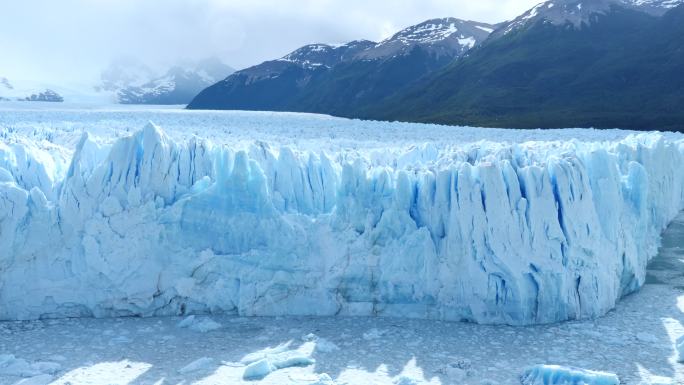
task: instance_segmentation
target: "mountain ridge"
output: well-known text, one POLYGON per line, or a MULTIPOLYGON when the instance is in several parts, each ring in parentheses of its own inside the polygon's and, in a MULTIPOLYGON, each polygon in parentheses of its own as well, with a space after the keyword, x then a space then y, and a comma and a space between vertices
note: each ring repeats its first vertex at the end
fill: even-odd
POLYGON ((29 84, 22 82, 16 83, 5 77, 0 77, 0 101, 11 101, 34 102, 63 102, 65 97, 55 90, 53 86, 33 82, 29 84))
POLYGON ((451 18, 429 20, 402 30, 379 43, 363 40, 358 40, 336 46, 325 44, 314 44, 303 46, 279 59, 271 60, 237 72, 226 79, 204 90, 187 106, 191 109, 201 109, 205 108, 318 112, 329 112, 327 106, 333 106, 343 114, 375 98, 385 97, 430 72, 447 64, 484 40, 495 27, 491 25, 451 18))
POLYGON ((123 60, 114 62, 111 66, 102 73, 101 83, 96 89, 101 92, 112 93, 115 100, 121 104, 157 104, 164 105, 187 104, 198 93, 203 89, 230 75, 234 70, 216 58, 207 58, 194 63, 183 63, 172 66, 162 74, 158 74, 147 66, 134 60, 123 60))
POLYGON ((679 107, 684 101, 684 81, 680 74, 684 64, 684 6, 677 6, 658 16, 629 7, 612 7, 610 12, 597 14, 595 22, 572 28, 540 20, 528 26, 490 39, 463 60, 454 63, 410 89, 355 112, 355 117, 478 126, 528 128, 584 127, 683 130, 684 115, 679 107))
POLYGON ((331 66, 284 66, 269 73, 267 79, 240 79, 250 68, 202 91, 187 108, 266 110, 324 113, 351 118, 408 121, 457 125, 522 128, 584 127, 683 130, 684 113, 679 106, 684 104, 684 80, 680 74, 684 64, 684 0, 550 0, 537 5, 513 20, 492 26, 486 37, 469 45, 466 34, 451 34, 463 50, 450 56, 440 55, 433 44, 411 45, 411 37, 421 41, 420 32, 430 31, 438 35, 458 24, 449 18, 431 20, 405 29, 383 41, 356 53, 356 57, 375 57, 371 53, 384 45, 399 47, 381 60, 345 60, 331 66))

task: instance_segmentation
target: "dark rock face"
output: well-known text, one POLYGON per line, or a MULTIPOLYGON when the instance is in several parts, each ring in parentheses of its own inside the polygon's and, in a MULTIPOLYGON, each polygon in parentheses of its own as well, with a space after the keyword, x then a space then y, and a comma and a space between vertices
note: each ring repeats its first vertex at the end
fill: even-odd
POLYGON ((580 127, 684 130, 684 78, 681 74, 684 67, 684 6, 654 10, 652 2, 646 8, 614 1, 593 4, 608 4, 609 8, 586 15, 588 21, 579 23, 577 18, 560 19, 561 14, 541 11, 574 4, 570 1, 554 1, 539 5, 536 12, 528 11, 526 15, 536 14, 523 23, 524 16, 494 32, 492 37, 462 60, 392 97, 370 104, 364 110, 354 111, 357 117, 466 125, 524 128, 580 127))

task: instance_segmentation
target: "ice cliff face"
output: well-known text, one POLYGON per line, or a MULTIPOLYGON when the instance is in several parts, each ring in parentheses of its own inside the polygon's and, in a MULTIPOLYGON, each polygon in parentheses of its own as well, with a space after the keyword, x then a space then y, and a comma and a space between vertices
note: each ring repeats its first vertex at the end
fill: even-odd
POLYGON ((102 146, 85 134, 72 155, 43 149, 28 141, 8 140, 0 144, 0 319, 24 319, 69 316, 165 315, 210 312, 235 312, 245 315, 383 315, 463 320, 485 323, 532 324, 598 316, 610 310, 620 297, 639 288, 644 281, 646 261, 655 254, 660 232, 684 205, 684 146, 655 134, 634 135, 618 142, 529 142, 524 144, 478 143, 455 146, 422 145, 406 152, 366 155, 352 151, 329 155, 258 144, 240 151, 198 139, 178 144, 150 124, 139 133, 102 146))

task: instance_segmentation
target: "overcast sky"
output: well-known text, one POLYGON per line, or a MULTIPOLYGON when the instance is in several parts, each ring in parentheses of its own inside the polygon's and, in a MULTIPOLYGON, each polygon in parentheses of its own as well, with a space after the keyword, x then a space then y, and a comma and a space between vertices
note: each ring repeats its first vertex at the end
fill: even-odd
POLYGON ((235 68, 243 68, 271 58, 279 57, 306 43, 340 43, 357 39, 380 40, 405 27, 431 18, 448 16, 493 23, 511 19, 536 4, 540 0, 0 0, 0 75, 11 79, 63 81, 91 81, 116 57, 135 57, 151 66, 160 68, 184 59, 194 60, 215 55, 235 68))

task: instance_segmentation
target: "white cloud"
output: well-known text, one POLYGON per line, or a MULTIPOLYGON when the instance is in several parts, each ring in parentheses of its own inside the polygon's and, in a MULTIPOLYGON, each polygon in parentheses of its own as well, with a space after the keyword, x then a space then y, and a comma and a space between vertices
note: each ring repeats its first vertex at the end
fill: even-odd
POLYGON ((241 68, 275 57, 281 56, 306 43, 315 42, 338 43, 361 38, 379 40, 401 28, 430 18, 450 16, 488 22, 498 22, 512 18, 534 5, 536 0, 235 0, 24 0, 20 1, 3 1, 0 7, 0 75, 27 78, 55 78, 75 80, 85 77, 95 77, 112 58, 120 56, 134 56, 153 65, 166 66, 182 58, 195 59, 213 55, 218 56, 234 67, 241 68))

